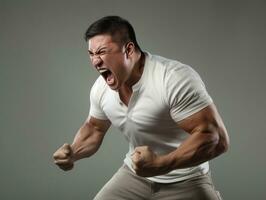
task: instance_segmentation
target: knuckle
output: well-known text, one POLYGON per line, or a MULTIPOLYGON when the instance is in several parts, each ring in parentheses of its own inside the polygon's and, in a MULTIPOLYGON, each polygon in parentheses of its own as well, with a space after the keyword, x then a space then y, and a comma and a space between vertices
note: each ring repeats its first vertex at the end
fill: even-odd
POLYGON ((62 153, 63 154, 65 155, 63 156, 68 156, 69 153, 71 153, 67 150, 63 150, 62 153))

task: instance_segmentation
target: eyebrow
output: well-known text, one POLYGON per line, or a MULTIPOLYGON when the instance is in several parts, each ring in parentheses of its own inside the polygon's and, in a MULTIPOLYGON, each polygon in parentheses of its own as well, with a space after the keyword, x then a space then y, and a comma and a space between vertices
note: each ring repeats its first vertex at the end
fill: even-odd
MULTIPOLYGON (((102 47, 100 47, 94 52, 96 53, 107 48, 106 46, 102 47)), ((88 52, 93 54, 93 51, 89 49, 88 48, 88 52)))

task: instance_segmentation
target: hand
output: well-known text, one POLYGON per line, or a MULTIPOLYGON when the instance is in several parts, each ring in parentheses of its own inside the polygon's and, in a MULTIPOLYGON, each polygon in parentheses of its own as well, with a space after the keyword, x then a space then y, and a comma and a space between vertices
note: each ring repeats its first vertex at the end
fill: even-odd
POLYGON ((146 146, 142 146, 140 147, 136 147, 134 152, 131 156, 132 162, 132 166, 138 176, 148 177, 165 174, 169 172, 168 169, 169 168, 163 164, 165 164, 160 156, 156 155, 151 149, 150 147, 146 146))
POLYGON ((54 162, 57 165, 63 170, 66 171, 71 170, 74 166, 73 152, 71 146, 68 144, 66 143, 62 146, 53 154, 54 162))

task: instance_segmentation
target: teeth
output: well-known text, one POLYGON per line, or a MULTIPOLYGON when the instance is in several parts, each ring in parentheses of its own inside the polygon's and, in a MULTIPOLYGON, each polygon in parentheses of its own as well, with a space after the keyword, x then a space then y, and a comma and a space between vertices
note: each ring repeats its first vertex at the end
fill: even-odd
POLYGON ((103 73, 109 70, 105 69, 99 69, 98 71, 101 73, 103 73))

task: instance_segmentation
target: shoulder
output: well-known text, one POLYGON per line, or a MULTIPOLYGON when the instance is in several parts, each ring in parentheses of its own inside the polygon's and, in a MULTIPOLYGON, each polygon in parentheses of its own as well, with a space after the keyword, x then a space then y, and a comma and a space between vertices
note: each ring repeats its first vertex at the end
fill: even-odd
POLYGON ((190 66, 183 63, 177 60, 175 60, 167 58, 157 55, 153 55, 149 53, 147 53, 148 57, 149 64, 154 65, 155 68, 160 69, 166 71, 166 73, 177 72, 184 74, 182 73, 191 73, 196 72, 190 66))
POLYGON ((160 76, 162 76, 163 80, 165 83, 174 81, 175 82, 190 80, 200 80, 200 76, 199 75, 192 67, 181 62, 177 60, 170 59, 157 55, 153 55, 148 53, 148 63, 153 66, 149 69, 155 73, 153 74, 156 74, 160 76))
POLYGON ((164 56, 155 55, 148 53, 147 52, 149 62, 154 65, 158 68, 166 69, 174 67, 177 68, 181 66, 182 64, 182 63, 176 60, 171 59, 163 57, 164 56))

